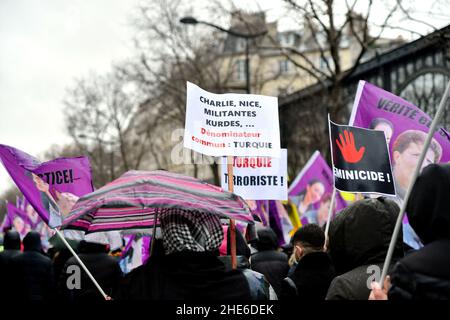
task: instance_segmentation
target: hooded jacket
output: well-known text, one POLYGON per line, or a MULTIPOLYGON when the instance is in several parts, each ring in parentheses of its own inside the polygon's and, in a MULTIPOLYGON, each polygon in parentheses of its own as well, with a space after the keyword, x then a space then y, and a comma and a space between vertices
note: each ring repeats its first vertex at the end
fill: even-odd
POLYGON ((11 262, 12 273, 12 277, 14 284, 13 296, 17 299, 28 300, 47 300, 53 298, 54 288, 54 283, 53 270, 51 261, 42 251, 40 235, 34 231, 30 231, 25 237, 23 241, 24 249, 23 253, 13 258, 11 262))
POLYGON ((450 299, 450 199, 450 164, 432 165, 426 167, 417 179, 410 196, 406 209, 410 224, 425 245, 423 248, 407 256, 396 264, 391 276, 391 287, 388 294, 390 300, 425 300, 450 299))
MULTIPOLYGON (((398 215, 400 209, 396 203, 383 197, 375 199, 367 199, 361 200, 342 210, 330 224, 329 235, 329 253, 338 275, 332 282, 328 291, 326 299, 331 300, 349 299, 354 300, 367 300, 370 293, 370 282, 376 279, 376 274, 380 275, 398 215)), ((403 256, 403 236, 400 230, 396 243, 392 261, 396 261, 403 256)))

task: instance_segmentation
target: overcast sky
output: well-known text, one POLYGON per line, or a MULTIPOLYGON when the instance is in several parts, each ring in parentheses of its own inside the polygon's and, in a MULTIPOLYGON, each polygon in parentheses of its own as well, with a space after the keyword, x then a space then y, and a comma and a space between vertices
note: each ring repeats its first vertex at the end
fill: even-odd
MULTIPOLYGON (((121 60, 130 54, 132 47, 132 30, 129 25, 129 15, 138 2, 137 0, 116 1, 108 0, 41 0, 37 1, 25 0, 0 0, 0 143, 13 146, 35 156, 39 155, 53 144, 63 144, 71 141, 64 130, 62 101, 67 87, 72 83, 74 78, 84 76, 91 71, 102 73, 108 71, 112 62, 121 60)), ((0 194, 5 191, 11 182, 2 166, 0 166, 0 194)))
MULTIPOLYGON (((64 131, 63 100, 66 88, 72 84, 74 78, 86 76, 91 70, 100 73, 108 71, 113 63, 131 55, 133 30, 130 26, 130 17, 140 0, 0 0, 0 143, 16 147, 34 156, 38 156, 53 144, 69 143, 70 139, 64 131)), ((274 1, 264 0, 257 7, 253 1, 238 1, 243 7, 252 4, 252 9, 262 8, 267 10, 268 21, 277 18, 281 11, 274 1)), ((13 183, 0 164, 0 195, 13 183)), ((201 6, 202 0, 194 3, 201 6)), ((445 25, 442 21, 439 27, 445 25)), ((423 4, 427 2, 418 1, 423 4)))

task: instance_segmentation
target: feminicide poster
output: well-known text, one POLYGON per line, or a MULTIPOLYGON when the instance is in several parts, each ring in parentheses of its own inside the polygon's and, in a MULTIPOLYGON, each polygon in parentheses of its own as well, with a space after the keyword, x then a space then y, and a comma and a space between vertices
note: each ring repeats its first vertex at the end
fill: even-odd
MULTIPOLYGON (((281 158, 261 157, 233 157, 233 177, 234 193, 240 196, 244 199, 265 200, 287 200, 287 149, 281 149, 281 158)), ((228 190, 228 175, 226 158, 223 158, 221 180, 222 189, 228 190)))
POLYGON ((278 101, 277 97, 249 94, 215 94, 204 90, 194 84, 187 82, 186 116, 185 123, 184 146, 200 153, 211 156, 257 156, 280 157, 280 136, 278 110, 278 101))
POLYGON ((384 134, 380 131, 355 127, 344 125, 338 125, 330 121, 330 140, 332 155, 332 160, 335 188, 341 191, 367 193, 378 193, 386 195, 395 196, 395 189, 389 154, 384 134))

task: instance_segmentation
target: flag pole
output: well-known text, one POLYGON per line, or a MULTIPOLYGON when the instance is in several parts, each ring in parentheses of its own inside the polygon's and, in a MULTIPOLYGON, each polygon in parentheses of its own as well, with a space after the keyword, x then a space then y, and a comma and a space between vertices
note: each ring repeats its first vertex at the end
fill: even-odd
MULTIPOLYGON (((236 230, 235 223, 234 219, 230 219, 230 239, 231 259, 232 269, 236 269, 237 267, 236 246, 236 230)), ((227 161, 228 183, 228 188, 229 192, 234 192, 234 187, 233 160, 233 156, 227 156, 227 161)))
POLYGON ((331 199, 330 206, 328 213, 327 221, 325 231, 325 245, 326 245, 328 241, 328 237, 329 227, 333 210, 335 205, 336 191, 336 189, 333 185, 333 191, 331 199))
POLYGON ((415 169, 413 176, 409 185, 397 219, 386 257, 383 267, 382 273, 379 284, 383 289, 383 284, 385 279, 387 275, 388 269, 391 263, 393 253, 395 245, 399 232, 405 212, 406 208, 411 192, 421 168, 424 159, 428 150, 430 144, 439 122, 445 109, 450 92, 450 81, 449 81, 434 118, 426 138, 423 149, 420 155, 419 160, 415 169))
POLYGON ((110 300, 112 299, 108 296, 106 294, 84 264, 76 253, 66 240, 64 236, 62 234, 58 229, 55 228, 53 229, 72 254, 76 259, 80 265, 84 270, 88 276, 92 281, 104 298, 106 300, 110 300))

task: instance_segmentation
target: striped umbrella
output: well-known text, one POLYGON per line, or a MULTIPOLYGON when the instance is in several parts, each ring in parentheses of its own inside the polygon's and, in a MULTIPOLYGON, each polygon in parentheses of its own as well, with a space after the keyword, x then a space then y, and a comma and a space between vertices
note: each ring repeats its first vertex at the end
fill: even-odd
POLYGON ((219 187, 209 184, 198 179, 165 171, 128 171, 120 177, 97 190, 78 199, 72 210, 63 222, 62 229, 75 229, 82 230, 87 233, 103 231, 135 229, 151 229, 155 224, 155 217, 158 213, 168 210, 180 210, 204 212, 215 214, 222 218, 228 218, 240 220, 249 223, 253 223, 251 210, 242 198, 219 187))

